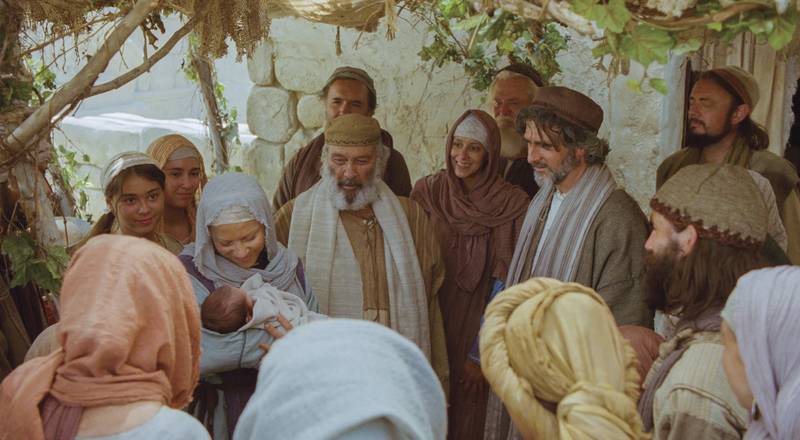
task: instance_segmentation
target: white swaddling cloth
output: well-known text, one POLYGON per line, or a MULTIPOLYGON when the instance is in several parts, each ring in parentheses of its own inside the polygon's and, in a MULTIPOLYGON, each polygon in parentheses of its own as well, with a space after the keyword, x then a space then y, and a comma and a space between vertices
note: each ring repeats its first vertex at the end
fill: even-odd
POLYGON ((253 318, 237 331, 242 331, 252 328, 263 328, 263 324, 267 323, 278 329, 283 329, 277 319, 277 315, 281 314, 295 327, 311 321, 327 318, 327 316, 316 312, 309 311, 304 301, 296 295, 288 292, 282 291, 263 281, 261 275, 257 274, 249 278, 241 285, 241 289, 254 299, 253 318))

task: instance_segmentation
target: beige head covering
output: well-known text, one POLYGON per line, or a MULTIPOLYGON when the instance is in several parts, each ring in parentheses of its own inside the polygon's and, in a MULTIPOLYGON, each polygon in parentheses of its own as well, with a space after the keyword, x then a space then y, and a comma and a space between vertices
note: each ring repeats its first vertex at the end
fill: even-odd
POLYGON ((379 122, 375 119, 370 117, 357 114, 346 114, 338 117, 328 122, 324 130, 324 135, 325 143, 329 145, 352 147, 372 146, 381 141, 381 130, 379 122))
MULTIPOLYGON (((201 171, 199 187, 190 205, 186 209, 186 217, 188 222, 191 227, 191 232, 186 242, 194 242, 196 233, 195 226, 197 207, 197 202, 208 179, 204 166, 204 162, 202 156, 197 148, 190 140, 179 134, 170 134, 155 139, 148 147, 146 152, 158 162, 160 168, 163 170, 167 162, 191 157, 197 160, 201 171)), ((163 215, 156 226, 155 232, 163 232, 164 226, 163 215)))
POLYGON ((736 91, 745 103, 750 107, 750 111, 752 112, 760 97, 760 92, 758 82, 751 74, 740 67, 736 66, 726 66, 720 68, 712 69, 710 72, 717 74, 736 91))
POLYGON ((483 371, 487 380, 518 422, 523 423, 541 439, 643 439, 642 424, 637 411, 638 385, 637 360, 633 349, 618 331, 612 314, 599 295, 592 290, 576 283, 565 283, 551 278, 534 278, 503 291, 489 304, 480 336, 480 347, 483 371), (558 404, 557 415, 546 409, 538 399, 558 404))
POLYGON ((676 173, 664 183, 650 202, 651 207, 673 223, 680 225, 693 225, 701 238, 711 239, 727 245, 758 251, 766 239, 769 216, 766 203, 760 190, 745 168, 733 165, 719 164, 688 165, 676 173))
POLYGON ((324 88, 330 87, 334 81, 341 79, 346 80, 356 80, 361 82, 370 90, 374 96, 376 93, 373 80, 367 72, 361 69, 349 66, 343 66, 338 68, 337 68, 329 78, 324 88))

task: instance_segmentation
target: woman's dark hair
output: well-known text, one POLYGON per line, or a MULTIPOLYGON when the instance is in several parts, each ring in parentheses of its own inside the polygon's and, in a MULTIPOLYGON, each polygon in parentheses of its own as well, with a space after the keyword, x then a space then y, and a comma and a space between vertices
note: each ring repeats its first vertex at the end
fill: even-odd
MULTIPOLYGON (((131 173, 149 180, 157 182, 163 191, 165 184, 165 174, 158 166, 151 164, 142 164, 133 166, 125 169, 115 176, 108 185, 104 193, 106 199, 113 200, 114 196, 121 192, 123 183, 131 173)), ((73 246, 70 250, 71 253, 83 246, 88 240, 98 235, 110 233, 114 222, 116 218, 113 212, 101 215, 87 236, 73 246)))

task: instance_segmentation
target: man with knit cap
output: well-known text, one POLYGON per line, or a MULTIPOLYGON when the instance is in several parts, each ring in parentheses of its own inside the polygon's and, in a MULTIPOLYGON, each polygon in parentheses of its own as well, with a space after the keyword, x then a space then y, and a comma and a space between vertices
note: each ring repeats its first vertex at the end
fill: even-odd
POLYGON ((768 211, 761 192, 744 167, 718 164, 687 165, 664 183, 651 201, 653 230, 646 244, 648 255, 648 305, 678 318, 676 336, 661 346, 660 356, 654 363, 644 383, 644 393, 638 406, 646 431, 652 431, 654 439, 740 439, 746 429, 747 413, 738 403, 727 381, 721 362, 723 346, 720 334, 720 312, 740 276, 767 264, 758 253, 767 237, 768 211))
POLYGON ((368 116, 348 114, 332 120, 325 128, 320 181, 296 198, 286 203, 275 215, 276 239, 296 253, 302 260, 308 284, 318 298, 321 313, 334 318, 349 318, 370 320, 394 329, 418 345, 430 360, 445 389, 449 389, 449 371, 442 319, 437 295, 444 278, 444 266, 431 224, 420 205, 404 197, 395 196, 381 178, 391 151, 381 141, 381 130, 378 121, 368 116))
POLYGON ((688 123, 686 130, 686 147, 669 157, 659 166, 657 174, 657 189, 680 169, 690 164, 721 163, 737 165, 756 172, 766 178, 771 185, 788 241, 785 252, 794 264, 800 264, 800 185, 800 180, 794 167, 786 160, 767 150, 769 143, 769 136, 765 129, 752 119, 752 113, 759 100, 759 85, 752 75, 739 67, 729 66, 702 72, 693 86, 689 100, 688 123))
MULTIPOLYGON (((603 120, 603 111, 594 101, 579 92, 563 87, 538 88, 531 107, 520 110, 515 126, 527 142, 527 159, 541 188, 531 203, 516 245, 506 284, 508 288, 534 277, 549 277, 565 282, 576 282, 595 290, 609 307, 617 324, 653 327, 653 312, 646 307, 644 297, 646 271, 644 246, 649 230, 646 218, 636 202, 623 190, 619 189, 605 161, 609 148, 607 142, 598 138, 597 133, 603 120)), ((517 429, 508 423, 508 418, 496 395, 492 393, 487 411, 486 439, 520 438, 517 429)))
MULTIPOLYGON (((326 124, 340 116, 348 114, 357 114, 372 117, 377 107, 377 95, 373 80, 364 70, 348 66, 344 66, 336 69, 327 81, 319 95, 325 106, 325 116, 326 124)), ((273 213, 290 200, 295 198, 313 186, 320 178, 320 155, 325 142, 321 133, 306 146, 297 151, 285 166, 278 186, 272 200, 273 213)), ((396 195, 407 197, 410 193, 412 187, 409 172, 402 154, 394 148, 392 136, 386 131, 381 130, 381 143, 389 149, 389 155, 386 167, 381 176, 384 181, 396 195)))
POLYGON ((513 63, 498 71, 488 89, 487 111, 494 116, 501 133, 501 160, 498 169, 500 174, 510 183, 520 186, 532 199, 539 188, 534 178, 532 170, 526 160, 526 143, 521 134, 517 132, 514 126, 515 118, 521 109, 530 105, 538 88, 544 86, 544 81, 540 73, 530 65, 523 63, 513 63))

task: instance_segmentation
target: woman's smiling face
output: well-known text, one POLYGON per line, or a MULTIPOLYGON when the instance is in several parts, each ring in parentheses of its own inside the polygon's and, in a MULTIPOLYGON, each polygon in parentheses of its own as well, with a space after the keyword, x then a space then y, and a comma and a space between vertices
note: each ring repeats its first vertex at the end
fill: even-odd
POLYGON ((245 269, 253 267, 258 260, 259 256, 265 247, 265 239, 266 227, 256 220, 252 220, 244 222, 215 226, 209 226, 209 231, 214 247, 218 253, 238 266, 245 269))

